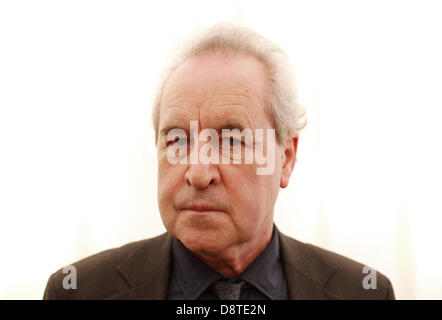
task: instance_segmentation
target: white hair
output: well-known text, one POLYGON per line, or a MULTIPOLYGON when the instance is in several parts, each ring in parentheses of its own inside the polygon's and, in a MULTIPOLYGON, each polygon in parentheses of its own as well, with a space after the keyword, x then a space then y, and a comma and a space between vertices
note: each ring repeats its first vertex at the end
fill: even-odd
POLYGON ((221 52, 230 51, 253 56, 266 67, 269 89, 265 102, 272 118, 278 143, 282 143, 287 134, 294 131, 300 131, 307 123, 304 106, 299 103, 293 75, 292 68, 284 51, 270 41, 259 34, 249 29, 226 23, 218 23, 202 34, 195 37, 185 46, 170 67, 165 70, 159 87, 155 96, 152 117, 157 141, 158 136, 160 107, 163 90, 168 79, 178 66, 187 60, 199 55, 209 52, 221 52))

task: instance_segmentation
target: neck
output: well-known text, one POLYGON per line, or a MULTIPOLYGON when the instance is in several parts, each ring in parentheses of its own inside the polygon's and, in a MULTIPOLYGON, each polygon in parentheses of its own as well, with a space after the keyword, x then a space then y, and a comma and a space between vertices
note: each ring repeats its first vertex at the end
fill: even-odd
POLYGON ((264 251, 271 241, 273 229, 273 222, 271 218, 270 223, 266 220, 255 235, 250 241, 228 247, 220 253, 219 252, 215 255, 198 252, 194 253, 196 255, 210 267, 222 275, 227 278, 232 278, 244 272, 247 267, 253 263, 260 254, 264 251))

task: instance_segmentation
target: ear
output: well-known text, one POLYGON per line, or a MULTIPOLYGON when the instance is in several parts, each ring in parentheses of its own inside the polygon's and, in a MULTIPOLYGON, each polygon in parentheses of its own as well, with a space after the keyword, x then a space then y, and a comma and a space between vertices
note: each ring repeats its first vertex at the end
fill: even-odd
POLYGON ((291 174, 292 174, 296 160, 298 141, 299 135, 297 131, 295 131, 288 134, 282 146, 283 150, 282 155, 282 165, 280 181, 280 187, 285 188, 288 186, 291 174))

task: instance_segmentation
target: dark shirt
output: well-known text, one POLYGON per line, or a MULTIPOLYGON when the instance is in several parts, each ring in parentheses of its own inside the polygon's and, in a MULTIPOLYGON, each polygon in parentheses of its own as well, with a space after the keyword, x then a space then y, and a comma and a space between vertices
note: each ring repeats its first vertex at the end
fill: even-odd
POLYGON ((173 237, 173 243, 172 252, 173 258, 172 271, 169 284, 168 293, 168 299, 199 300, 216 300, 217 298, 212 290, 213 283, 220 280, 226 280, 231 281, 242 280, 246 282, 246 286, 242 286, 240 300, 282 300, 289 299, 286 281, 281 261, 278 234, 276 226, 274 224, 272 238, 269 244, 266 248, 250 266, 241 274, 228 280, 219 273, 211 268, 190 251, 177 239, 173 237))

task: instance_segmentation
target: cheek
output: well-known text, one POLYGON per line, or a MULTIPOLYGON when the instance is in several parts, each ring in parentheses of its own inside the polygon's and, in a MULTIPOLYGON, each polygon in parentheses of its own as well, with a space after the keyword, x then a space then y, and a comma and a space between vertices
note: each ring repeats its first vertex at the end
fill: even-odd
POLYGON ((272 211, 279 187, 279 180, 275 175, 263 176, 256 175, 256 167, 252 166, 247 168, 241 168, 239 167, 234 169, 230 168, 223 173, 224 184, 227 192, 232 210, 233 218, 237 223, 244 226, 257 224, 272 211))
POLYGON ((170 234, 176 234, 176 227, 178 216, 178 212, 175 207, 175 196, 179 191, 182 185, 184 170, 181 166, 171 166, 168 164, 163 164, 159 163, 158 170, 158 207, 164 225, 170 234))
POLYGON ((173 205, 173 196, 177 191, 181 182, 184 178, 184 166, 176 165, 171 165, 165 160, 160 158, 158 165, 158 202, 160 209, 165 208, 171 208, 173 205))

